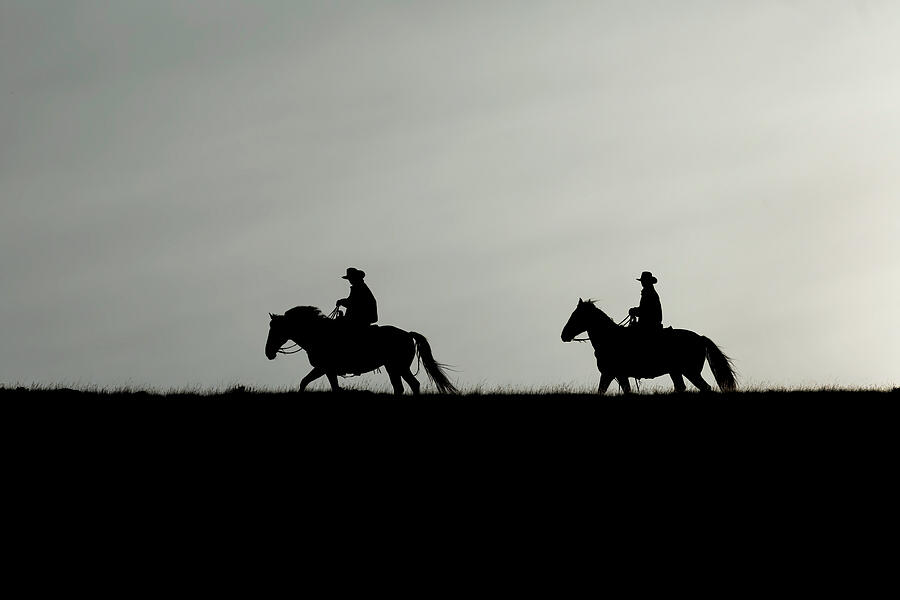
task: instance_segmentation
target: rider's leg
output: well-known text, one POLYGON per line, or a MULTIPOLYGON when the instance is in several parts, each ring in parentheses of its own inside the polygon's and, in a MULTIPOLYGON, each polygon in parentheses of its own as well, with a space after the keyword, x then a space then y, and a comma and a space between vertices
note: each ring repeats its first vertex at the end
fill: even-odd
POLYGON ((676 392, 684 392, 686 389, 686 385, 682 376, 680 373, 671 373, 670 375, 676 392))
POLYGON ((311 382, 325 374, 324 370, 315 366, 301 381, 299 391, 303 392, 305 389, 311 382))

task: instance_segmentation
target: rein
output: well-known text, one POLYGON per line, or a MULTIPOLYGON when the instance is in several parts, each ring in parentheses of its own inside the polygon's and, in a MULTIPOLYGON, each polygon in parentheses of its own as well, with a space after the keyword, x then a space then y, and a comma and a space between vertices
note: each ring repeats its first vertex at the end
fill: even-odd
MULTIPOLYGON (((300 345, 295 342, 294 344, 289 346, 285 346, 277 350, 277 353, 288 355, 293 354, 300 352, 304 350, 300 345)), ((341 314, 339 307, 335 307, 335 308, 328 316, 329 319, 334 319, 341 314)))
POLYGON ((303 350, 303 349, 299 344, 295 343, 292 345, 283 347, 277 350, 277 353, 284 354, 292 354, 297 353, 303 350), (297 349, 290 350, 294 348, 297 349))

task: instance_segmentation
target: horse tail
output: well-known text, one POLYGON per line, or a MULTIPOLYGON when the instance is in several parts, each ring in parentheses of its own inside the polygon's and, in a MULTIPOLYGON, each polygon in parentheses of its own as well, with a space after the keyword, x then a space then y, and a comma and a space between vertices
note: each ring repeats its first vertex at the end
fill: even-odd
POLYGON ((439 392, 443 394, 454 394, 458 393, 458 389, 451 383, 444 370, 448 366, 437 362, 434 358, 429 344, 426 338, 422 335, 416 332, 409 332, 416 344, 416 350, 419 357, 431 382, 435 385, 439 392))
POLYGON ((723 353, 709 338, 702 336, 706 352, 706 357, 713 375, 716 381, 722 391, 732 391, 737 388, 736 375, 732 359, 723 353))

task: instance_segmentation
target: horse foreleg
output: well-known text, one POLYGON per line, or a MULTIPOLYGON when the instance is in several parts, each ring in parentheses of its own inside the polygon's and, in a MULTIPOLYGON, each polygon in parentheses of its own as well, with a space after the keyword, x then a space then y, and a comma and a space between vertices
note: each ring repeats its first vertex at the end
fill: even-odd
POLYGON ((686 389, 686 385, 682 376, 680 373, 671 373, 670 375, 676 392, 684 392, 686 389))
POLYGON ((598 394, 605 394, 608 388, 614 379, 614 375, 607 373, 601 373, 598 390, 598 394))
POLYGON ((322 368, 315 367, 301 380, 300 385, 299 392, 303 392, 308 385, 313 381, 325 374, 325 372, 322 368))
POLYGON ((631 393, 630 383, 629 382, 628 377, 617 377, 616 379, 620 386, 623 393, 627 395, 631 393))
POLYGON ((338 377, 335 371, 326 371, 325 373, 331 386, 333 392, 340 391, 340 387, 338 381, 338 377))

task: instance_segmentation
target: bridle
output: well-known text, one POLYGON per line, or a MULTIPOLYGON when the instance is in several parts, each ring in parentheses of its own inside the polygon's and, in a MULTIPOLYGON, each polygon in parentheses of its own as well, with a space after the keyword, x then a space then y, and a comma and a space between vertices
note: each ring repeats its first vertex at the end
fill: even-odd
MULTIPOLYGON (((288 346, 283 346, 276 351, 276 353, 283 354, 294 354, 299 352, 304 349, 297 343, 295 341, 292 345, 288 346)), ((291 340, 287 339, 286 342, 291 340)))

